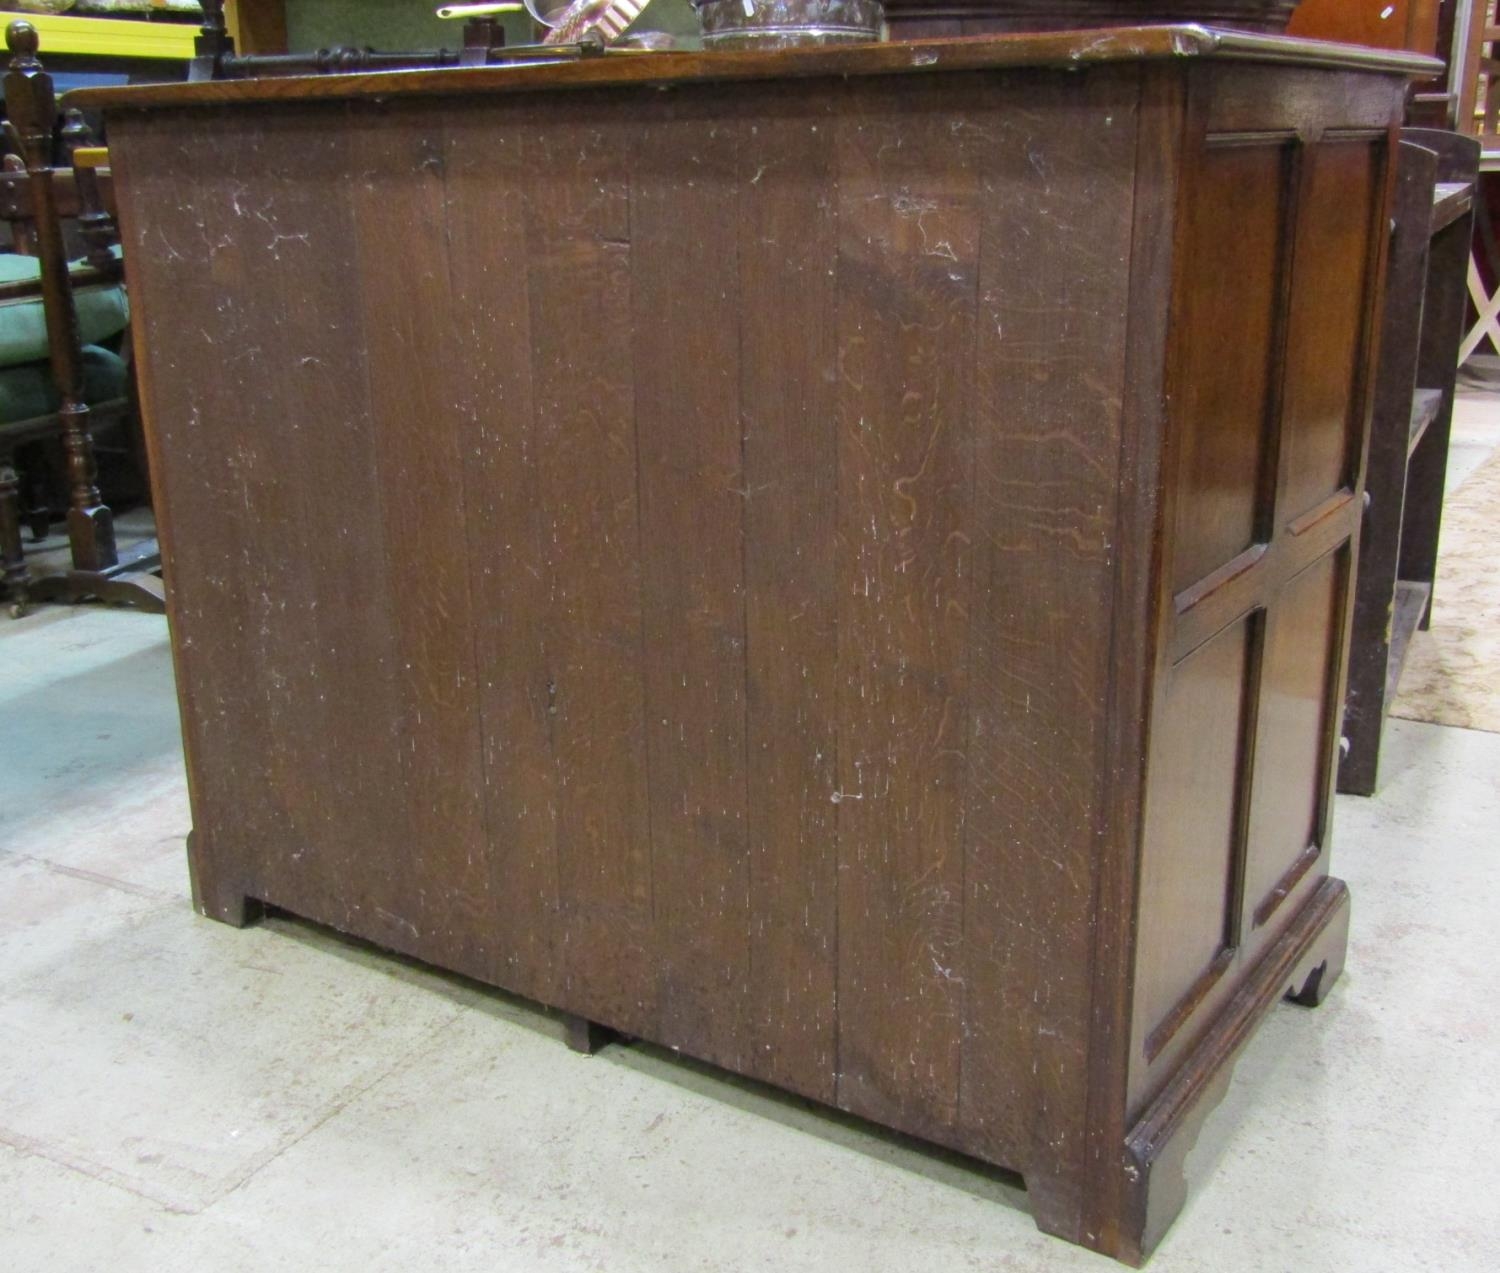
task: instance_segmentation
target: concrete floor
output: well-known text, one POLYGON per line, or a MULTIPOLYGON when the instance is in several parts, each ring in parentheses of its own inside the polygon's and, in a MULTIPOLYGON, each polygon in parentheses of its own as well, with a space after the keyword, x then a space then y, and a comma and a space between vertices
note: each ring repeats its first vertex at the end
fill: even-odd
MULTIPOLYGON (((1013 1183, 651 1049, 614 1047, 591 1059, 566 1052, 557 1023, 529 1006, 279 918, 240 933, 193 915, 181 844, 189 824, 164 620, 93 608, 49 608, 0 628, 0 1270, 264 1269, 636 1270, 1105 1270, 1109 1262, 1038 1234, 1013 1183)), ((1355 895, 1347 974, 1322 1009, 1277 1008, 1241 1059, 1231 1091, 1194 1152, 1208 1176, 1150 1265, 1156 1271, 1500 1270, 1500 870, 1500 736, 1396 720, 1390 724, 1380 796, 1338 800, 1334 861, 1355 895)), ((1469 394, 1456 459, 1471 469, 1500 439, 1500 407, 1469 394)))

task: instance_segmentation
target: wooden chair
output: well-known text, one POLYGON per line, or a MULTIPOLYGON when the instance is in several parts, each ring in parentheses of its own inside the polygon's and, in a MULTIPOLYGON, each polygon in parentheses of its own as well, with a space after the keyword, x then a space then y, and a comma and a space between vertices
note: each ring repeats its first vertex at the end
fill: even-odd
POLYGON ((117 551, 112 514, 99 492, 93 438, 95 423, 117 421, 131 411, 130 376, 126 358, 102 346, 85 343, 95 316, 88 311, 80 325, 80 297, 112 294, 123 305, 123 272, 112 219, 103 206, 97 153, 81 144, 89 139, 81 120, 71 120, 60 138, 52 82, 37 59, 38 35, 29 23, 17 20, 6 31, 12 57, 4 83, 8 128, 24 164, 30 216, 17 242, 35 254, 1 257, 10 281, 0 282, 0 304, 39 300, 45 328, 45 348, 12 350, 10 364, 0 368, 0 575, 10 594, 12 614, 23 613, 31 598, 79 600, 92 597, 161 612, 164 607, 161 581, 152 573, 161 561, 154 539, 139 545, 124 557, 117 551), (20 481, 14 458, 18 447, 52 437, 61 438, 68 486, 67 526, 72 569, 33 578, 21 540, 20 481), (70 265, 63 225, 64 196, 69 193, 87 253, 85 261, 70 265), (60 140, 73 163, 71 170, 58 170, 53 163, 60 140))

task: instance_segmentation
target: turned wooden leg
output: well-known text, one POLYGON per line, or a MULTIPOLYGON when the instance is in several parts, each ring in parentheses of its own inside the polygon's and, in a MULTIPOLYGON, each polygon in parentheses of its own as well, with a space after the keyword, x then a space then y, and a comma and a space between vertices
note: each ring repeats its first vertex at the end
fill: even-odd
POLYGON ((565 1038, 568 1048, 583 1055, 592 1055, 617 1038, 617 1033, 595 1022, 569 1014, 564 1014, 565 1038))
POLYGON ((65 403, 59 413, 63 426, 63 437, 70 487, 70 504, 67 521, 73 569, 83 571, 101 571, 118 562, 111 510, 103 503, 97 484, 97 470, 87 406, 81 403, 65 403))
POLYGON ((187 836, 187 850, 192 900, 195 911, 209 918, 239 928, 255 923, 263 916, 264 908, 261 902, 246 895, 242 886, 221 878, 207 859, 195 830, 187 836))
POLYGON ((9 596, 12 617, 19 617, 25 612, 29 594, 30 575, 25 560, 20 521, 19 485, 16 471, 10 457, 0 458, 0 575, 9 596))

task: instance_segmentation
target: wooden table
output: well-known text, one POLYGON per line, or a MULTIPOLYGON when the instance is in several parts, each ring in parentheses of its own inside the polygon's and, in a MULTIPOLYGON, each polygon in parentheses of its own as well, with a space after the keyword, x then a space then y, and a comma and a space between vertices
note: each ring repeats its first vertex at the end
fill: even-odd
POLYGON ((1286 991, 1321 998, 1343 961, 1348 895, 1329 873, 1328 835, 1394 135, 1406 77, 1433 69, 1423 58, 1171 27, 783 53, 598 57, 566 64, 98 90, 75 99, 108 112, 165 546, 195 825, 189 853, 199 909, 234 924, 268 903, 560 1008, 579 1022, 654 1041, 1023 1173, 1043 1229, 1138 1261, 1183 1201, 1182 1159, 1250 1029, 1286 991))

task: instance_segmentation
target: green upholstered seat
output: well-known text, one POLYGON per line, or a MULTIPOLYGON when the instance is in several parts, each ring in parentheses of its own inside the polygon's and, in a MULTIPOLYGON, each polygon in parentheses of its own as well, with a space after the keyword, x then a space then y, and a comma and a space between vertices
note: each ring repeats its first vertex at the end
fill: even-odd
MULTIPOLYGON (((60 403, 47 363, 43 361, 0 369, 0 429, 7 425, 47 415, 57 410, 60 403)), ((124 396, 127 390, 127 365, 119 355, 99 346, 89 345, 82 349, 84 396, 86 403, 95 404, 124 396)))
MULTIPOLYGON (((38 297, 0 302, 0 369, 46 360, 48 354, 46 323, 42 299, 38 297)), ((123 286, 116 284, 96 284, 73 288, 81 343, 88 345, 106 341, 124 331, 129 319, 129 305, 123 286)), ((17 254, 0 254, 0 283, 36 280, 41 275, 39 258, 17 254)), ((72 268, 82 268, 83 262, 76 262, 72 268)))

